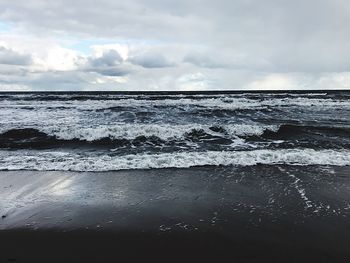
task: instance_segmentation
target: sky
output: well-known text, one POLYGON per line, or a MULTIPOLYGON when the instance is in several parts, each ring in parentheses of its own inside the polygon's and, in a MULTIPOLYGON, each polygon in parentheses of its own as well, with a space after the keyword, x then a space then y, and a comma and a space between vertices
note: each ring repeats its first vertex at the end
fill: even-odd
POLYGON ((130 0, 126 1, 106 0, 0 0, 0 91, 85 91, 89 90, 134 91, 158 91, 235 90, 254 90, 279 89, 284 90, 303 89, 350 89, 350 0, 175 0, 130 0))

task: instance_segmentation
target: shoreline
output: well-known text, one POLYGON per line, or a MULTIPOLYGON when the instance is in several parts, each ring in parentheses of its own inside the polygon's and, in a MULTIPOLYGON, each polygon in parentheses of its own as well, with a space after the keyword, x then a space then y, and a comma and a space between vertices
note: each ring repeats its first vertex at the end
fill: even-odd
POLYGON ((283 165, 267 166, 262 165, 253 167, 204 167, 184 169, 138 170, 114 172, 46 172, 16 171, 0 172, 0 214, 5 217, 0 218, 0 262, 87 262, 107 262, 121 259, 135 261, 150 259, 157 261, 197 261, 230 259, 235 262, 345 262, 350 256, 348 245, 350 241, 350 188, 349 167, 331 167, 327 166, 297 167, 283 165))

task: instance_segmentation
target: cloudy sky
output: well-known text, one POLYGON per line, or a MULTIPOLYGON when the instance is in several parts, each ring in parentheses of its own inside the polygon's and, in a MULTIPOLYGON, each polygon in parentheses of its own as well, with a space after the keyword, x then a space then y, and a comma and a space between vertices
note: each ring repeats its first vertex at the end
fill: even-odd
POLYGON ((125 0, 0 0, 0 90, 203 90, 230 89, 350 89, 350 2, 346 0, 178 0, 125 0))

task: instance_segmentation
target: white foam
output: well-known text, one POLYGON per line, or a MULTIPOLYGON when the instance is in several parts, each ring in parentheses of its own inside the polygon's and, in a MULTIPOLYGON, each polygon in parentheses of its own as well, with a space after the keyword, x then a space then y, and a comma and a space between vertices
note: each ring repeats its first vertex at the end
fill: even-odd
MULTIPOLYGON (((119 125, 101 126, 91 128, 79 127, 60 127, 55 130, 55 128, 44 128, 43 130, 49 134, 57 136, 59 138, 68 140, 76 138, 91 141, 103 138, 120 139, 135 139, 136 137, 143 136, 148 137, 155 136, 164 140, 183 138, 185 135, 193 130, 202 130, 207 134, 224 136, 225 134, 218 133, 211 130, 209 125, 193 124, 181 125, 159 124, 117 124, 119 125)), ((234 124, 236 125, 224 125, 219 127, 224 128, 227 133, 227 135, 231 137, 247 135, 260 135, 267 129, 276 131, 279 126, 267 125, 266 126, 260 125, 234 124)))
POLYGON ((45 151, 0 151, 0 170, 37 170, 42 171, 51 170, 74 171, 104 171, 134 169, 181 168, 185 168, 208 165, 215 166, 228 166, 232 165, 243 166, 251 166, 259 164, 273 165, 276 164, 301 165, 328 165, 345 166, 350 165, 350 151, 322 150, 318 151, 311 149, 284 149, 282 150, 264 150, 242 151, 225 151, 219 152, 215 151, 201 152, 185 152, 154 154, 140 154, 120 156, 112 156, 105 154, 93 155, 63 152, 45 151))
MULTIPOLYGON (((341 109, 342 111, 350 109, 350 100, 338 100, 326 98, 309 98, 305 97, 281 98, 270 98, 262 97, 261 100, 244 98, 245 97, 219 96, 210 98, 197 96, 197 99, 175 96, 174 99, 170 98, 162 100, 135 99, 131 95, 124 98, 116 100, 90 100, 46 101, 2 100, 0 106, 0 132, 15 128, 36 128, 40 130, 44 127, 49 132, 55 133, 64 138, 72 138, 67 133, 76 133, 77 137, 84 139, 91 140, 102 137, 114 137, 119 138, 119 133, 123 133, 123 127, 119 128, 119 124, 113 122, 117 120, 123 121, 123 113, 128 113, 132 114, 141 110, 156 114, 159 112, 153 123, 157 121, 167 122, 168 111, 172 112, 173 121, 181 124, 183 119, 179 119, 183 115, 177 115, 178 111, 188 110, 192 115, 192 110, 196 111, 195 107, 207 110, 212 110, 216 109, 220 110, 225 109, 233 110, 238 109, 250 109, 255 110, 268 107, 275 108, 282 108, 287 110, 292 107, 309 111, 331 109, 323 118, 320 114, 314 115, 316 119, 329 118, 333 118, 329 112, 333 109, 341 109), (128 107, 126 111, 112 111, 110 107, 128 107), (97 126, 106 123, 112 127, 97 126), (94 110, 102 110, 106 112, 98 113, 94 110), (164 106, 164 109, 154 109, 160 106, 164 106), (97 131, 97 135, 90 134, 97 131), (65 127, 70 126, 65 129, 59 127, 65 127)), ((184 131, 186 125, 179 125, 174 128, 170 128, 164 125, 158 129, 146 124, 141 127, 149 131, 150 136, 164 135, 166 139, 168 138, 181 136, 184 131)), ((261 134, 261 128, 255 125, 248 127, 239 126, 225 127, 229 131, 234 130, 233 134, 240 135, 240 130, 245 135, 247 131, 251 131, 248 135, 254 135, 260 129, 257 135, 261 134)), ((131 133, 137 134, 140 129, 135 128, 136 124, 128 126, 134 131, 130 131, 130 138, 135 136, 131 133)), ((347 118, 340 114, 336 117, 337 121, 348 122, 347 118)), ((208 123, 212 123, 213 119, 209 113, 208 123)), ((148 121, 151 121, 153 117, 149 117, 148 121)), ((138 121, 137 116, 133 120, 138 121)), ((207 127, 202 128, 207 131, 207 127)), ((194 129, 197 129, 194 124, 194 129)))
MULTIPOLYGON (((176 139, 181 139, 188 133, 194 130, 203 130, 206 134, 216 135, 233 138, 237 136, 260 135, 266 130, 270 130, 277 131, 279 126, 275 125, 245 124, 217 125, 225 129, 226 133, 215 132, 209 128, 216 125, 189 124, 183 125, 161 124, 133 124, 119 123, 121 124, 101 125, 90 127, 82 126, 78 124, 72 125, 48 125, 39 127, 31 125, 19 128, 36 128, 45 133, 52 136, 55 136, 60 139, 68 140, 77 139, 89 141, 93 141, 104 138, 117 139, 126 139, 130 140, 142 136, 148 137, 155 136, 163 140, 176 139)), ((18 127, 13 127, 0 130, 1 133, 18 127)))
POLYGON ((242 124, 238 124, 236 125, 231 125, 223 126, 228 133, 232 135, 243 136, 261 135, 267 130, 273 131, 277 132, 280 126, 278 125, 258 125, 242 124))
POLYGON ((209 132, 209 128, 201 125, 189 125, 149 124, 124 124, 108 125, 103 125, 89 128, 72 126, 60 127, 53 128, 51 127, 44 129, 46 133, 56 136, 61 139, 69 140, 75 138, 88 141, 92 141, 104 138, 119 139, 134 139, 140 136, 150 137, 155 136, 161 139, 165 140, 179 138, 183 137, 186 133, 191 132, 192 129, 201 129, 205 130, 209 132))
POLYGON ((244 109, 259 109, 268 107, 306 107, 310 109, 315 108, 350 108, 350 102, 347 100, 337 100, 329 98, 313 98, 301 97, 279 98, 267 98, 261 97, 261 100, 244 98, 243 97, 221 96, 209 98, 200 98, 200 96, 196 99, 188 98, 179 96, 175 96, 174 99, 170 98, 162 100, 136 99, 130 97, 114 100, 84 100, 80 101, 75 100, 61 101, 21 101, 3 100, 1 107, 14 108, 33 107, 38 109, 47 107, 54 108, 60 108, 64 107, 68 109, 87 110, 107 110, 113 107, 146 107, 163 106, 167 107, 172 106, 179 106, 183 107, 190 106, 194 106, 203 107, 211 109, 225 109, 229 110, 244 109))
POLYGON ((224 109, 228 110, 247 109, 262 109, 268 107, 291 107, 324 108, 350 108, 350 101, 342 101, 330 99, 316 98, 307 98, 303 97, 295 98, 278 98, 257 100, 237 97, 232 97, 224 98, 219 97, 219 98, 194 99, 182 98, 178 99, 150 100, 144 100, 126 99, 115 101, 85 101, 76 105, 80 110, 87 109, 101 110, 119 106, 126 107, 137 107, 144 106, 148 107, 153 106, 163 106, 167 107, 172 106, 180 106, 184 107, 189 106, 194 106, 203 107, 211 109, 224 109), (89 104, 89 108, 85 107, 89 104))

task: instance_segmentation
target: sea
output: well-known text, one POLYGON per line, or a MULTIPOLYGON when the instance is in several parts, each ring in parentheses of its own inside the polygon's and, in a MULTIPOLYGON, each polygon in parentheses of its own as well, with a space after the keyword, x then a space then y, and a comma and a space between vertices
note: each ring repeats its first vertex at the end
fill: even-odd
POLYGON ((209 167, 231 167, 288 165, 302 168, 306 166, 350 166, 350 91, 305 91, 303 92, 126 92, 53 92, 21 93, 0 93, 0 170, 13 170, 97 172, 108 171, 172 168, 209 167))

